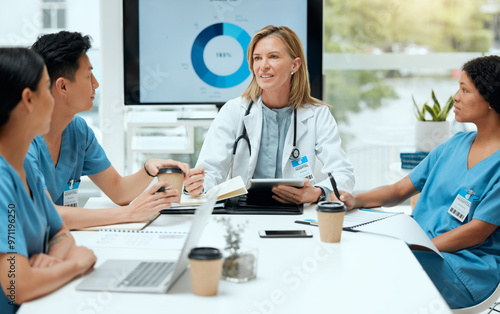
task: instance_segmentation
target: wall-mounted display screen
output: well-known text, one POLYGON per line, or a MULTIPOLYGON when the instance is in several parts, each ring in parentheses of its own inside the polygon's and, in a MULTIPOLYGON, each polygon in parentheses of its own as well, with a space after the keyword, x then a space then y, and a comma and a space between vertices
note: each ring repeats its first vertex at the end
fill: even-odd
POLYGON ((313 97, 322 98, 322 68, 323 0, 192 0, 186 1, 174 0, 123 0, 124 21, 125 103, 129 105, 180 104, 221 104, 241 94, 251 81, 251 75, 246 58, 247 47, 253 35, 263 27, 270 24, 287 26, 296 32, 303 44, 307 56, 313 97))

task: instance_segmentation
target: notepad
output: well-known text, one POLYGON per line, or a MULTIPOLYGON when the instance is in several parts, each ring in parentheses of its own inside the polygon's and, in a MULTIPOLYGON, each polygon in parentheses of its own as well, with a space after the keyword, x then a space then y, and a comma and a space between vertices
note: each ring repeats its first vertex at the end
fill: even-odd
POLYGON ((142 249, 167 249, 176 250, 181 249, 189 231, 192 221, 190 217, 173 216, 161 216, 155 223, 142 230, 138 230, 102 229, 84 243, 84 245, 93 248, 119 248, 142 249))
POLYGON ((150 232, 143 230, 139 231, 131 232, 101 231, 97 232, 96 235, 87 240, 83 245, 92 248, 112 248, 131 249, 176 250, 181 250, 187 236, 187 232, 171 232, 167 231, 161 232, 150 232))
POLYGON ((347 212, 344 219, 344 229, 349 230, 366 232, 388 236, 400 239, 404 241, 409 245, 414 245, 424 247, 433 251, 442 257, 443 257, 439 251, 425 232, 415 220, 411 217, 402 213, 391 213, 379 211, 361 209, 347 212))
POLYGON ((379 220, 388 218, 396 215, 403 214, 402 212, 386 212, 378 210, 362 209, 354 209, 346 212, 344 219, 343 226, 344 229, 355 229, 360 227, 366 224, 372 223, 379 220))
POLYGON ((199 205, 203 203, 207 200, 207 195, 219 188, 217 200, 218 201, 249 193, 248 192, 245 185, 240 175, 218 185, 212 188, 205 194, 203 194, 197 197, 193 197, 187 194, 182 194, 180 204, 181 206, 192 205, 199 205))

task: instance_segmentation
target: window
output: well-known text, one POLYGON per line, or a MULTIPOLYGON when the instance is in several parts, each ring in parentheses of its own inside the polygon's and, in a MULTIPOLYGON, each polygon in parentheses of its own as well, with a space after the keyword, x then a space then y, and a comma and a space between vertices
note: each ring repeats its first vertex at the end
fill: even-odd
POLYGON ((42 28, 46 30, 62 29, 66 27, 66 0, 42 0, 42 28))
MULTIPOLYGON (((439 101, 443 103, 458 90, 458 80, 461 66, 470 59, 487 54, 498 54, 500 47, 498 14, 500 7, 500 0, 354 0, 350 1, 336 0, 325 0, 324 73, 326 79, 324 100, 332 106, 331 110, 339 125, 344 148, 354 165, 356 178, 356 191, 364 191, 378 186, 395 182, 408 173, 401 170, 399 152, 414 148, 414 125, 416 121, 413 110, 412 95, 420 106, 431 99, 431 88, 435 91, 439 101)), ((453 133, 470 127, 454 122, 453 113, 447 118, 451 123, 453 133)))

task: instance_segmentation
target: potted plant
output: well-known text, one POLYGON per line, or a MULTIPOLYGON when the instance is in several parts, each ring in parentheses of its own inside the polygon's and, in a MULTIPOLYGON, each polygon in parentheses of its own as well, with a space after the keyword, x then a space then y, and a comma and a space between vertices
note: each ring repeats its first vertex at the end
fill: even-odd
POLYGON ((224 225, 226 232, 225 236, 226 244, 224 258, 223 262, 222 279, 232 282, 245 282, 255 278, 256 274, 257 251, 256 249, 242 248, 240 245, 242 240, 241 235, 248 223, 248 221, 238 224, 234 228, 229 218, 223 217, 216 220, 216 221, 224 225))
POLYGON ((433 89, 431 95, 434 104, 431 106, 426 101, 420 109, 412 95, 412 97, 416 116, 418 120, 415 129, 415 145, 416 151, 425 152, 429 152, 440 144, 448 139, 450 135, 450 124, 446 119, 454 104, 455 103, 451 95, 446 103, 442 108, 437 98, 433 89), (430 120, 426 118, 430 116, 430 120))

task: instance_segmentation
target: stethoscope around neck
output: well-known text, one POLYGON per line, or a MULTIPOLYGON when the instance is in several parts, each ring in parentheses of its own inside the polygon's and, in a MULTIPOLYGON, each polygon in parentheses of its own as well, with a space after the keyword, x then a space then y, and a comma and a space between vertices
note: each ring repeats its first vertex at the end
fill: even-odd
MULTIPOLYGON (((293 132, 294 130, 293 139, 293 148, 289 158, 292 160, 299 158, 300 154, 300 152, 296 145, 297 125, 297 111, 295 107, 293 111, 294 121, 294 125, 293 132)), ((238 137, 236 139, 233 145, 233 160, 234 162, 234 157, 236 153, 237 147, 240 140, 242 140, 246 141, 249 149, 249 153, 251 157, 251 146, 247 131, 244 122, 243 123, 243 129, 242 134, 238 137)), ((246 117, 250 112, 253 105, 253 100, 250 100, 248 107, 245 113, 246 117)))

